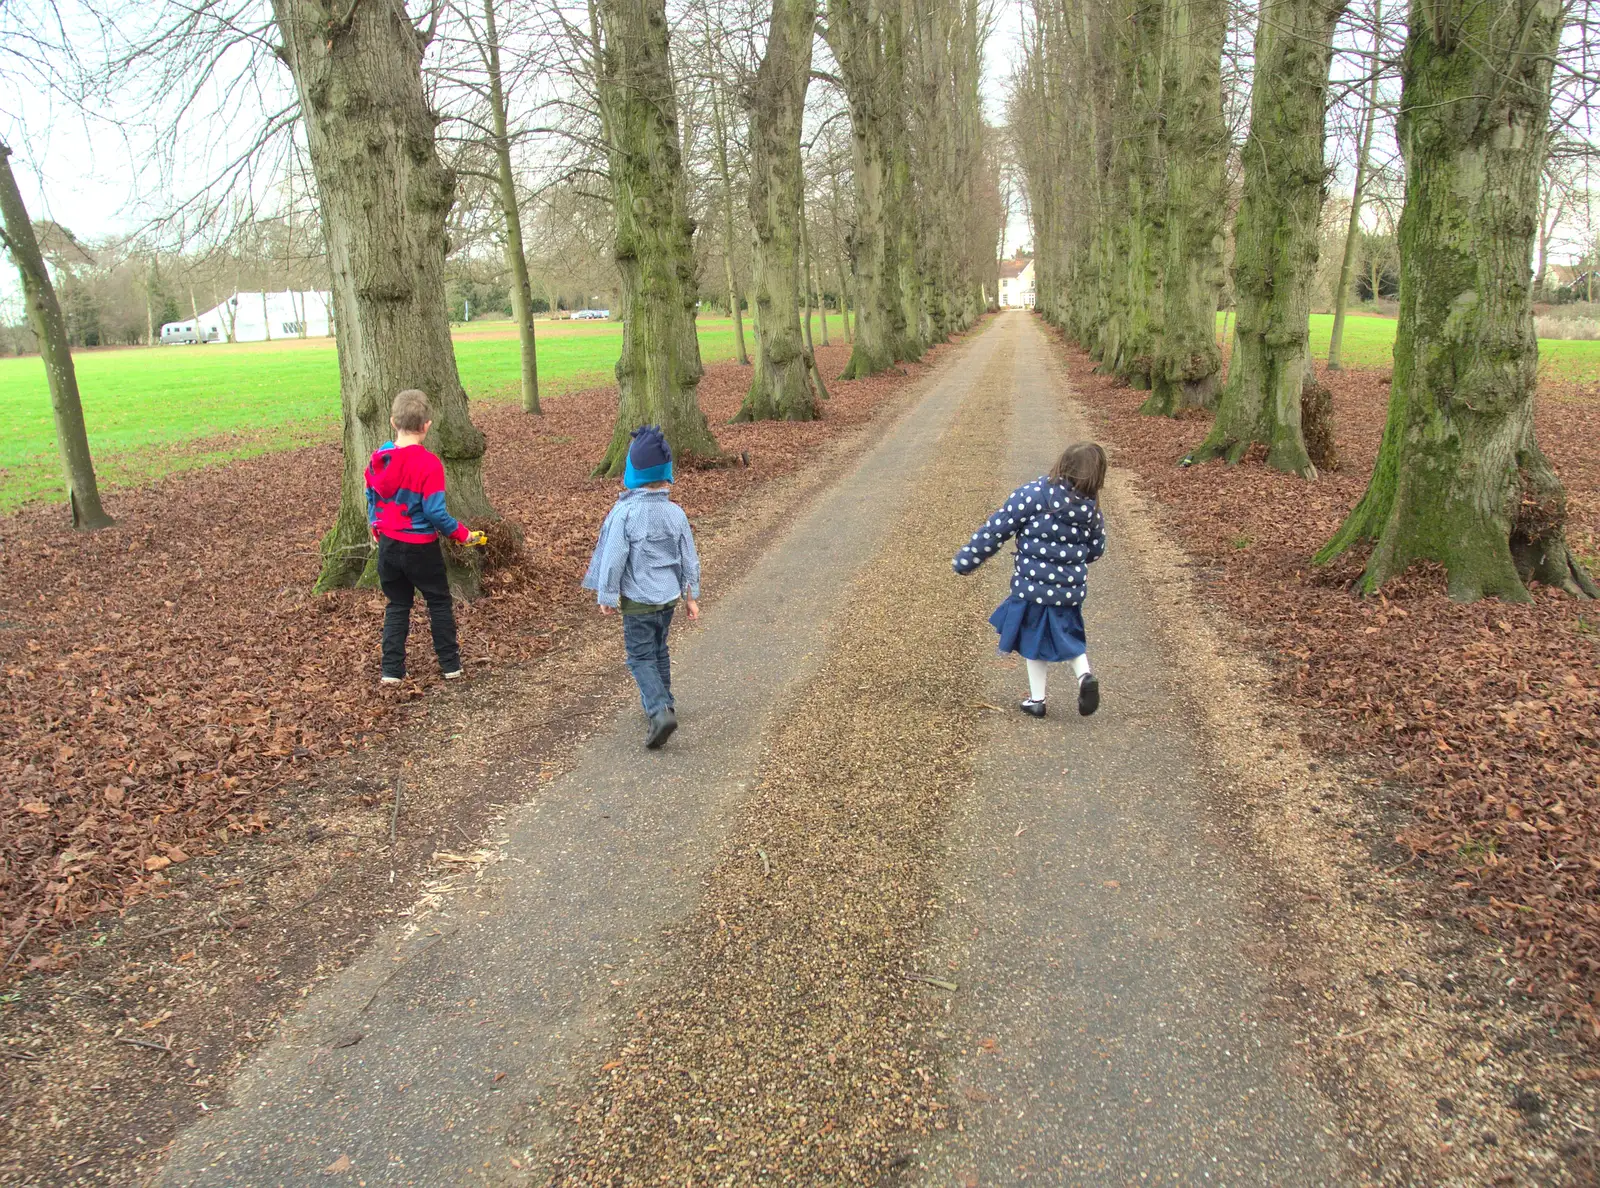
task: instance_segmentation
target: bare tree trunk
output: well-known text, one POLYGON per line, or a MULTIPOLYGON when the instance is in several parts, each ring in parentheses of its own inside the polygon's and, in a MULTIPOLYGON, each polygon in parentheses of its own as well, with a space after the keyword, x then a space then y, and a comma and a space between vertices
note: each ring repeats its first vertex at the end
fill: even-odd
POLYGON ((27 211, 9 163, 12 149, 0 142, 0 237, 19 272, 28 322, 35 335, 46 373, 72 528, 97 531, 114 523, 101 504, 65 321, 27 211))
POLYGON ((923 249, 917 216, 912 211, 913 189, 907 139, 907 106, 905 90, 907 85, 905 5, 885 4, 879 16, 884 72, 881 82, 885 159, 885 226, 890 245, 889 257, 898 285, 898 340, 897 359, 914 362, 928 347, 928 320, 921 273, 923 249))
POLYGON ((815 368, 815 354, 810 324, 810 300, 814 296, 821 325, 821 335, 823 346, 829 346, 826 306, 826 294, 822 291, 823 281, 820 269, 814 270, 810 243, 806 205, 803 198, 800 222, 802 269, 807 296, 805 320, 807 349, 812 368, 815 368))
POLYGON ((854 332, 852 324, 852 303, 847 289, 848 283, 847 279, 848 271, 843 260, 836 261, 836 274, 840 299, 840 313, 846 344, 854 344, 854 332))
POLYGON ((1552 70, 1566 9, 1550 0, 1412 0, 1398 138, 1406 153, 1406 203, 1400 226, 1401 287, 1389 415, 1368 491, 1318 559, 1325 562, 1359 541, 1375 541, 1360 585, 1370 593, 1417 561, 1434 561, 1446 569, 1451 597, 1465 602, 1488 596, 1527 602, 1526 582, 1537 581, 1594 598, 1600 591, 1565 543, 1565 489, 1535 441, 1533 416, 1538 354, 1529 289, 1530 260, 1550 106, 1552 70))
POLYGON ((723 258, 729 309, 734 322, 737 361, 741 365, 750 365, 750 360, 746 346, 743 315, 743 299, 736 282, 736 274, 733 262, 733 246, 735 239, 734 202, 727 148, 728 137, 725 114, 718 84, 713 80, 711 91, 714 140, 722 190, 724 220, 723 241, 723 258))
POLYGON ((1171 416, 1186 408, 1209 407, 1215 403, 1222 361, 1216 340, 1216 305, 1221 284, 1228 134, 1223 115, 1220 64, 1227 26, 1227 0, 1169 0, 1164 96, 1167 181, 1163 292, 1164 310, 1151 373, 1152 393, 1142 412, 1171 416))
POLYGON ((954 295, 952 226, 961 217, 957 207, 963 195, 952 82, 952 37, 958 26, 963 5, 959 0, 912 0, 902 104, 907 131, 906 194, 901 201, 908 238, 904 255, 907 265, 908 318, 918 355, 934 344, 948 339, 954 295))
POLYGON ((1382 0, 1374 0, 1373 21, 1373 50, 1368 64, 1372 74, 1369 85, 1363 131, 1359 146, 1353 182, 1350 216, 1344 246, 1340 274, 1335 296, 1335 309, 1327 365, 1329 370, 1341 370, 1342 338, 1360 231, 1360 222, 1366 178, 1377 115, 1382 31, 1382 0))
POLYGON ((1538 261, 1532 289, 1533 299, 1537 301, 1543 299, 1549 261, 1549 245, 1567 207, 1567 195, 1556 179, 1546 172, 1542 177, 1539 222, 1538 261))
POLYGON ((1323 198, 1326 97, 1332 33, 1347 0, 1268 0, 1262 11, 1256 39, 1256 68, 1249 139, 1243 150, 1245 183, 1236 228, 1235 287, 1237 298, 1237 325, 1228 379, 1211 433, 1195 452, 1196 459, 1223 457, 1234 463, 1256 442, 1265 443, 1270 466, 1308 478, 1316 473, 1306 449, 1301 426, 1301 394, 1309 362, 1309 311, 1318 255, 1317 231, 1323 198))
MULTIPOLYGON (((900 80, 891 78, 880 28, 881 16, 868 0, 829 0, 827 37, 843 77, 851 118, 856 221, 848 243, 854 277, 855 333, 852 354, 841 378, 862 378, 892 367, 905 351, 906 322, 900 290, 898 221, 892 211, 894 152, 889 96, 900 80)), ((897 7, 889 19, 900 20, 897 7)))
POLYGON ((746 346, 742 308, 743 298, 737 286, 732 254, 735 235, 734 205, 727 149, 727 129, 719 86, 714 79, 711 89, 714 140, 722 190, 724 218, 723 258, 729 309, 734 322, 737 361, 741 365, 749 365, 750 361, 746 346))
POLYGON ((681 157, 665 0, 600 0, 598 7, 602 34, 599 83, 615 219, 615 255, 621 279, 620 293, 624 335, 618 367, 619 409, 612 441, 596 472, 616 477, 623 472, 632 431, 645 424, 660 424, 680 464, 716 458, 721 454, 697 400, 697 387, 703 372, 694 322, 698 297, 692 236, 695 228, 687 210, 688 188, 681 157))
POLYGON ((1150 18, 1140 19, 1141 0, 1119 0, 1105 6, 1105 20, 1115 31, 1102 39, 1107 62, 1103 69, 1108 96, 1105 132, 1107 167, 1096 203, 1090 272, 1098 282, 1090 300, 1077 299, 1075 322, 1090 343, 1101 373, 1127 375, 1133 360, 1130 325, 1133 296, 1130 280, 1139 246, 1129 242, 1140 217, 1138 178, 1141 132, 1137 118, 1137 63, 1141 57, 1155 57, 1150 18))
MULTIPOLYGON (((804 289, 804 297, 802 305, 807 375, 815 399, 819 401, 828 399, 828 394, 815 359, 815 352, 811 328, 812 304, 812 272, 807 219, 803 185, 801 192, 802 201, 798 217, 801 244, 802 278, 804 289)), ((822 313, 824 340, 826 344, 826 317, 824 307, 822 313)))
POLYGON ((757 317, 758 357, 751 384, 736 419, 745 421, 774 419, 803 421, 815 419, 817 411, 810 383, 798 298, 804 177, 800 144, 815 22, 815 0, 774 0, 765 55, 758 69, 750 94, 750 136, 751 162, 748 199, 754 238, 753 298, 757 317))
MULTIPOLYGON (((363 477, 370 454, 390 436, 389 406, 397 391, 415 387, 428 394, 435 418, 428 444, 444 460, 451 513, 478 526, 497 517, 483 489, 481 465, 485 438, 472 423, 456 367, 444 295, 445 218, 454 200, 455 177, 438 159, 434 140, 435 116, 426 103, 420 69, 423 40, 396 5, 357 4, 332 25, 321 0, 273 0, 273 8, 299 94, 332 272, 343 415, 344 465, 339 514, 322 543, 323 564, 317 590, 353 585, 367 577, 372 552, 363 477)), ((457 566, 451 576, 462 594, 477 593, 477 571, 457 566)))
POLYGON ((511 149, 500 59, 495 8, 496 0, 484 0, 486 52, 500 203, 506 230, 505 253, 512 277, 511 292, 514 319, 518 328, 521 366, 521 406, 524 413, 541 414, 537 369, 537 351, 532 309, 532 292, 526 258, 511 149))
POLYGON ((839 254, 835 258, 836 276, 838 285, 840 313, 846 344, 854 344, 854 337, 849 308, 854 303, 849 300, 848 287, 848 270, 844 254, 845 237, 839 223, 840 195, 838 185, 838 172, 830 173, 830 184, 831 192, 830 211, 835 231, 839 254))
POLYGON ((806 264, 808 275, 815 275, 817 290, 817 299, 821 333, 822 345, 826 347, 831 345, 828 325, 826 304, 827 298, 826 294, 821 291, 821 286, 824 282, 821 269, 817 270, 815 274, 812 273, 811 257, 808 250, 806 254, 806 264))

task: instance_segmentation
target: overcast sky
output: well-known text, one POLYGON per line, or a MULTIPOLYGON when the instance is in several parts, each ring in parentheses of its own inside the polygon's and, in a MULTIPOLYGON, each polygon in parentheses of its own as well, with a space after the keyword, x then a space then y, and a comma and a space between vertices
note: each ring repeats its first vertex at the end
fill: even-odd
MULTIPOLYGON (((81 238, 91 240, 137 230, 162 201, 149 160, 150 132, 139 123, 148 113, 129 113, 116 126, 86 115, 34 88, 16 91, 1 107, 11 114, 2 131, 16 152, 12 164, 32 216, 58 222, 81 238)), ((998 0, 996 30, 987 47, 984 98, 987 117, 997 123, 1004 116, 1004 91, 1020 36, 1020 0, 998 0)), ((195 153, 213 157, 225 130, 196 128, 194 136, 195 153)), ((1005 244, 1009 250, 1031 241, 1021 211, 1014 213, 1005 244)))

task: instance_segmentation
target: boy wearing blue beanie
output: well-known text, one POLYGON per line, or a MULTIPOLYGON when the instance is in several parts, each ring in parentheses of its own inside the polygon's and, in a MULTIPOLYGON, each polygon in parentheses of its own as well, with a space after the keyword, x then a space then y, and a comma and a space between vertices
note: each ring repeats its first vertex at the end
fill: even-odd
POLYGON ((659 426, 644 426, 634 432, 627 457, 622 492, 603 523, 598 544, 581 585, 595 591, 601 614, 621 614, 627 664, 639 688, 643 708, 650 722, 645 745, 652 750, 663 745, 678 727, 671 688, 668 636, 674 612, 681 598, 690 621, 699 619, 700 565, 687 515, 667 494, 673 479, 671 450, 659 426))

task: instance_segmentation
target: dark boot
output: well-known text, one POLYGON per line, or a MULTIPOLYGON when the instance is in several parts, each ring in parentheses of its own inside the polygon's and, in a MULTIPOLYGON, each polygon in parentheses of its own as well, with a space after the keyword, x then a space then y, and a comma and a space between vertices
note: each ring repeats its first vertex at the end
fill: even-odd
POLYGON ((1020 702, 1019 707, 1022 712, 1036 718, 1044 718, 1046 714, 1046 702, 1042 700, 1035 700, 1030 698, 1020 702))
POLYGON ((678 724, 674 710, 670 707, 650 719, 650 728, 646 741, 647 748, 652 750, 659 749, 677 729, 678 724))

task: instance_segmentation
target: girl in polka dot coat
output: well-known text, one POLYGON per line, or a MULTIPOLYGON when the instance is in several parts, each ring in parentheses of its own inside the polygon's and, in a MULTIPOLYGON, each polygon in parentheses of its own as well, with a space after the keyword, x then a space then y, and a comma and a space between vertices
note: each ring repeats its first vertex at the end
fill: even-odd
POLYGON ((1108 466, 1103 448, 1088 441, 1067 447, 1050 473, 1017 489, 956 555, 952 564, 958 574, 970 574, 1014 536, 1017 543, 1010 595, 989 618, 999 634, 1000 652, 1018 652, 1026 661, 1031 695, 1019 707, 1034 718, 1046 716, 1047 663, 1070 661, 1078 680, 1079 714, 1091 715, 1099 706, 1099 685, 1089 666, 1081 605, 1086 594, 1087 567, 1105 552, 1105 524, 1096 501, 1108 466))

